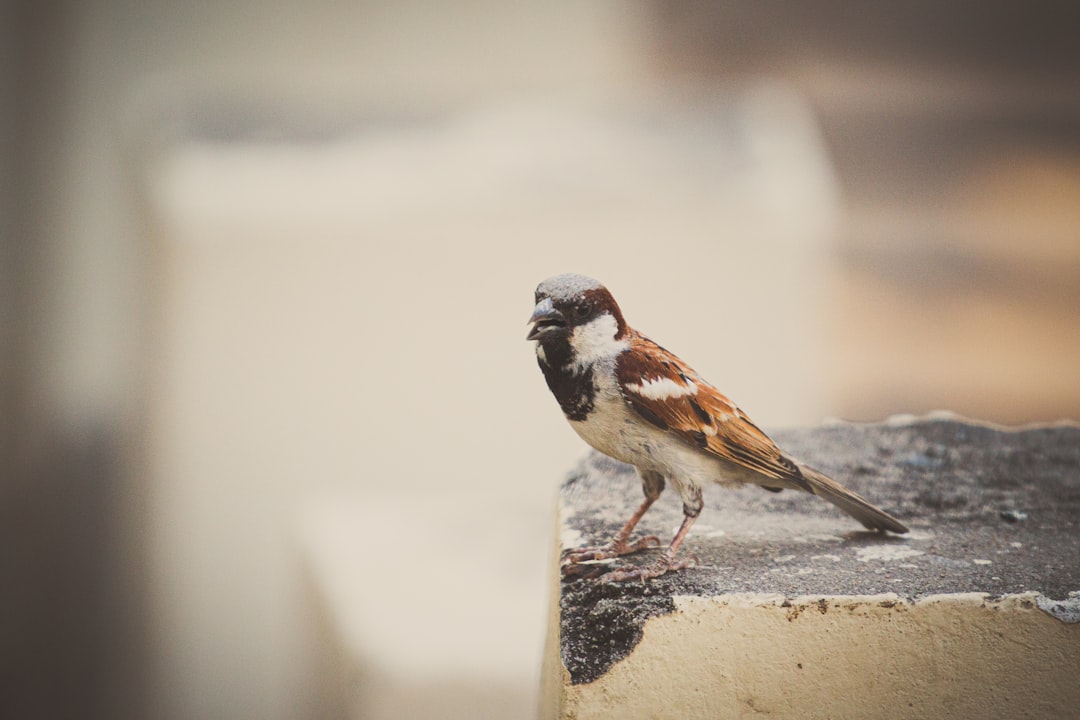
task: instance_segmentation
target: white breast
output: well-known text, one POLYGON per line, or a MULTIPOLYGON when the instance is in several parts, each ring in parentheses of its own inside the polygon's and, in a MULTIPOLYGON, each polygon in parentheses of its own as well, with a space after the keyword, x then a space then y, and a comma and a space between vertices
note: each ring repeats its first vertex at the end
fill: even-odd
POLYGON ((594 373, 594 381, 597 387, 593 411, 585 421, 570 421, 571 426, 584 441, 604 454, 642 469, 659 472, 678 487, 689 485, 700 488, 707 483, 739 484, 737 477, 726 468, 724 463, 683 442, 669 432, 660 430, 644 420, 625 402, 616 385, 613 367, 602 367, 603 363, 598 363, 594 373))

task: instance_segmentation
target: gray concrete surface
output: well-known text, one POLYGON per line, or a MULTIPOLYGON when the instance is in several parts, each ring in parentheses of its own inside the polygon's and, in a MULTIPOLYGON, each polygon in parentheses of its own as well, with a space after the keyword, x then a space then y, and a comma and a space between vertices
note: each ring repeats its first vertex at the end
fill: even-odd
MULTIPOLYGON (((595 681, 636 647, 647 619, 675 611, 675 596, 709 597, 735 593, 779 594, 789 598, 812 595, 859 596, 893 593, 905 601, 941 594, 986 593, 991 598, 1035 592, 1037 606, 1066 622, 1077 622, 1080 604, 1080 460, 1080 426, 1069 424, 1008 430, 943 416, 920 419, 897 419, 881 424, 842 424, 770 433, 790 453, 826 472, 900 518, 912 529, 906 537, 872 534, 818 498, 796 492, 766 493, 753 486, 734 491, 715 486, 706 492, 706 506, 682 551, 697 558, 697 567, 642 583, 602 583, 592 579, 563 580, 560 596, 562 660, 573 684, 595 681)), ((587 456, 561 487, 562 547, 601 541, 613 534, 641 500, 640 485, 632 469, 594 453, 587 456)), ((682 517, 678 497, 669 490, 644 518, 639 530, 660 535, 666 543, 682 517)), ((650 561, 653 551, 622 559, 625 564, 650 561)))

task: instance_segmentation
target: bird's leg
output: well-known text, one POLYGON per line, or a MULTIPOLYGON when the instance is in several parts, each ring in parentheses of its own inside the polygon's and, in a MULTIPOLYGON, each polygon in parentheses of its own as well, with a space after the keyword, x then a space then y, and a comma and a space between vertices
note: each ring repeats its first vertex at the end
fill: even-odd
POLYGON ((637 524, 663 491, 665 483, 663 475, 645 470, 641 474, 645 499, 634 513, 607 545, 583 547, 563 552, 562 565, 564 575, 579 574, 572 571, 572 565, 591 560, 605 560, 636 552, 651 547, 659 547, 661 543, 657 536, 649 535, 630 542, 630 536, 637 524))
POLYGON ((564 564, 573 564, 590 560, 604 560, 639 551, 648 547, 660 547, 660 541, 657 536, 651 535, 640 538, 631 543, 629 537, 636 525, 655 500, 651 498, 647 498, 632 516, 616 534, 608 544, 597 546, 589 546, 566 551, 563 557, 564 564))
POLYGON ((693 488, 688 491, 689 496, 684 502, 684 519, 668 547, 657 560, 647 565, 637 567, 631 566, 618 568, 603 575, 603 582, 620 582, 630 580, 645 580, 661 576, 669 571, 692 567, 696 564, 696 559, 677 560, 675 556, 679 548, 688 534, 693 524, 700 513, 703 505, 700 489, 693 488))

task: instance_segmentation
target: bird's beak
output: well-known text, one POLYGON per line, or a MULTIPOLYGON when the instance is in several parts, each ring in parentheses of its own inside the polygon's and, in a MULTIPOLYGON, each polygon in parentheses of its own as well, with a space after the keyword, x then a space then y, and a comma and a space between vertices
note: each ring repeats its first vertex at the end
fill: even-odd
POLYGON ((544 333, 560 328, 566 328, 566 323, 563 314, 554 307, 550 298, 543 298, 536 306, 528 322, 531 326, 526 340, 538 340, 544 333))

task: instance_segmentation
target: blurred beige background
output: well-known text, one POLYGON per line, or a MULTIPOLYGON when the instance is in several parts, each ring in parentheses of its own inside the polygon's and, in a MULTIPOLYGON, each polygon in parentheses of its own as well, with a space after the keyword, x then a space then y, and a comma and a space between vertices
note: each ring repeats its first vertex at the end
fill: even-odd
POLYGON ((330 3, 7 3, 0 18, 4 114, 0 276, 3 420, 0 525, 4 530, 2 717, 533 717, 536 702, 555 486, 584 450, 549 397, 524 336, 534 285, 550 274, 577 270, 603 279, 636 326, 682 355, 767 428, 945 409, 1000 423, 1080 416, 1080 52, 1068 36, 1070 6, 1051 3, 990 11, 975 3, 917 4, 895 12, 848 3, 330 3))

